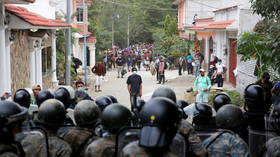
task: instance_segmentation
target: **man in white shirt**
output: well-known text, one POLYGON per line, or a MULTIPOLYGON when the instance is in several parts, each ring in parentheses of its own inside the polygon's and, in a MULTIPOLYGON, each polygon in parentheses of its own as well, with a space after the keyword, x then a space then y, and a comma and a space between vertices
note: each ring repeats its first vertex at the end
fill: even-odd
POLYGON ((216 63, 216 67, 217 71, 216 69, 217 75, 216 76, 217 86, 219 87, 223 87, 223 75, 225 71, 224 68, 225 70, 225 66, 226 65, 222 64, 222 60, 220 59, 219 58, 217 65, 216 63))

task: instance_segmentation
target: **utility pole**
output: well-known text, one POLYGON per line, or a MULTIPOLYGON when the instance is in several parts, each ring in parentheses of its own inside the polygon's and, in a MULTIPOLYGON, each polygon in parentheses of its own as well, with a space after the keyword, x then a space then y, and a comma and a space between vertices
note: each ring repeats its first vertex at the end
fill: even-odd
MULTIPOLYGON (((72 49, 71 45, 72 46, 71 42, 72 32, 71 28, 68 28, 66 31, 66 38, 67 42, 66 47, 66 53, 65 60, 66 64, 65 71, 65 81, 66 85, 71 85, 71 59, 72 49)), ((72 11, 71 4, 72 0, 66 0, 67 4, 67 23, 70 24, 71 24, 71 13, 72 15, 71 9, 72 11)))
POLYGON ((112 50, 114 50, 114 12, 112 15, 112 50))
POLYGON ((84 78, 85 80, 84 81, 86 85, 88 81, 87 64, 87 40, 86 42, 87 34, 87 25, 86 23, 87 19, 86 21, 87 17, 86 19, 87 7, 85 1, 86 0, 83 0, 83 18, 84 24, 83 22, 84 26, 84 49, 83 48, 84 52, 84 74, 85 74, 84 78))
POLYGON ((130 17, 128 13, 128 25, 127 29, 128 27, 127 32, 127 47, 129 47, 130 43, 130 17))
POLYGON ((115 10, 115 6, 114 1, 116 0, 113 0, 112 6, 113 4, 112 18, 112 50, 114 50, 114 20, 115 16, 114 12, 115 10))

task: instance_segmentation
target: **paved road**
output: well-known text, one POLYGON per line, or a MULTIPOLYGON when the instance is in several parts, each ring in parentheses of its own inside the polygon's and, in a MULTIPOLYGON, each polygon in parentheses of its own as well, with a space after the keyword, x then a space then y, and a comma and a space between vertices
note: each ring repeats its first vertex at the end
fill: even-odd
MULTIPOLYGON (((191 87, 193 85, 194 77, 192 76, 188 76, 187 74, 183 74, 183 76, 178 76, 178 72, 179 71, 175 70, 173 71, 166 71, 166 76, 167 82, 163 85, 157 84, 156 77, 151 75, 152 74, 148 71, 139 71, 138 74, 142 75, 143 87, 143 94, 142 98, 145 100, 149 100, 154 90, 162 86, 166 86, 172 88, 175 92, 177 96, 177 99, 181 99, 184 98, 184 92, 185 92, 187 88, 191 87)), ((102 92, 94 92, 94 79, 92 75, 89 76, 90 83, 88 92, 93 98, 97 98, 97 97, 110 94, 116 96, 120 103, 130 108, 129 94, 128 94, 126 82, 127 78, 131 73, 126 74, 124 78, 117 78, 117 72, 114 70, 107 72, 105 79, 102 84, 101 87, 102 92)))

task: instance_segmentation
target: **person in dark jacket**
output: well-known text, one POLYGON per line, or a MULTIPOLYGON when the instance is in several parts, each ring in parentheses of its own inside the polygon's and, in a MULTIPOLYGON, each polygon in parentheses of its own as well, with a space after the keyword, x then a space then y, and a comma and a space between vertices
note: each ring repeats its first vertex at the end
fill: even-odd
POLYGON ((96 65, 92 68, 92 72, 95 74, 96 78, 95 80, 96 80, 95 88, 95 92, 101 92, 100 86, 101 80, 101 76, 105 76, 106 72, 106 69, 105 64, 100 61, 99 61, 97 65, 96 65))
POLYGON ((121 72, 124 70, 124 65, 125 61, 124 60, 121 56, 120 54, 116 59, 116 61, 115 61, 117 65, 118 78, 120 78, 120 74, 121 74, 121 78, 123 78, 123 76, 121 72))

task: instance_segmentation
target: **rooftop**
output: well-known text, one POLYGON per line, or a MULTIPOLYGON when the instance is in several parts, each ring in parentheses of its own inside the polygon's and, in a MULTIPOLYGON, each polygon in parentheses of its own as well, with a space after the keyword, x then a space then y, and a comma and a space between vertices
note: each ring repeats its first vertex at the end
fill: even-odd
MULTIPOLYGON (((5 5, 6 11, 12 14, 13 14, 21 19, 26 22, 34 26, 38 26, 55 27, 71 27, 71 25, 70 25, 64 21, 60 20, 58 20, 48 19, 37 14, 32 12, 28 11, 28 9, 22 7, 11 5, 5 5)), ((36 1, 34 0, 28 0, 31 1, 36 1)))

